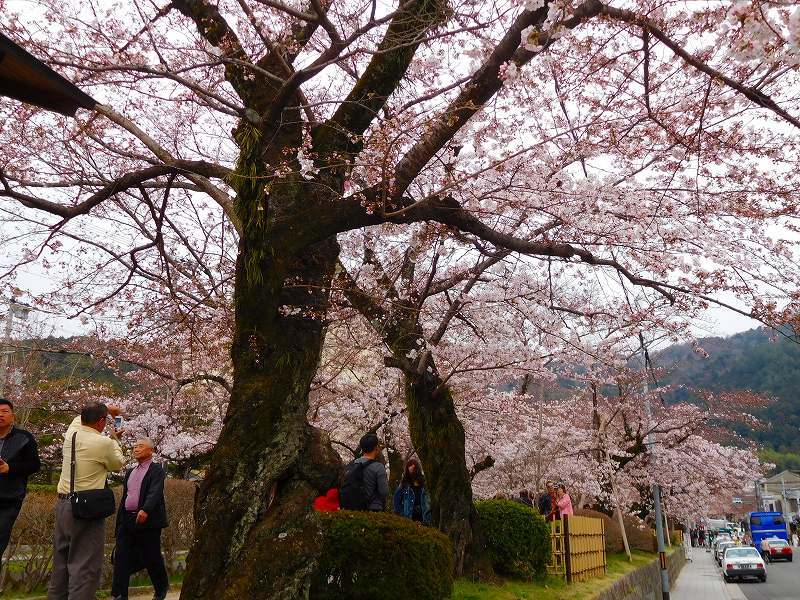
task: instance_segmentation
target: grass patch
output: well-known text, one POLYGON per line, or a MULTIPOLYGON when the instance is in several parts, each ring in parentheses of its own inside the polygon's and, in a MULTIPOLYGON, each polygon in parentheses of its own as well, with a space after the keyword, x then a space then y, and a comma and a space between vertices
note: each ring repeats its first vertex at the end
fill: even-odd
POLYGON ((498 585, 483 583, 473 583, 463 579, 457 580, 454 586, 453 600, 588 600, 621 576, 652 561, 657 558, 657 554, 634 550, 632 554, 632 562, 628 561, 627 556, 623 553, 610 554, 607 558, 608 567, 606 576, 583 582, 569 585, 561 578, 549 576, 530 582, 507 580, 498 585))

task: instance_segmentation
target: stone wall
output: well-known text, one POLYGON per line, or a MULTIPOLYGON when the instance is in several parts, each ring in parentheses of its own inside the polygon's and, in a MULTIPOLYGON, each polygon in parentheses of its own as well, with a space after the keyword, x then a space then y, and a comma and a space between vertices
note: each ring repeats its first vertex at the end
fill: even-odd
MULTIPOLYGON (((595 596, 593 600, 657 600, 661 598, 661 582, 658 558, 647 565, 629 573, 595 596)), ((668 567, 671 589, 685 562, 685 558, 683 550, 679 548, 668 556, 668 567)))

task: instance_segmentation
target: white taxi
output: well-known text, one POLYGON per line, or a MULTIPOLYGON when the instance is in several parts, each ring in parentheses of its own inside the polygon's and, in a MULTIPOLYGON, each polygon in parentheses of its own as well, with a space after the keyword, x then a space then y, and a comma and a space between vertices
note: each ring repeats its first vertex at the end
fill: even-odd
POLYGON ((728 583, 735 579, 752 578, 756 578, 762 582, 766 581, 767 575, 763 558, 757 549, 749 546, 735 546, 726 548, 722 558, 721 565, 723 572, 723 577, 726 583, 728 583))

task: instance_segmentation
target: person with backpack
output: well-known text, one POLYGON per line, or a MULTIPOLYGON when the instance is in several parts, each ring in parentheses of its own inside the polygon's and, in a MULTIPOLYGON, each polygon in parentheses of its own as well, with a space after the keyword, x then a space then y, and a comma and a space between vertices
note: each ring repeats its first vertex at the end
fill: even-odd
POLYGON ((419 461, 412 458, 406 463, 402 480, 393 497, 393 504, 394 512, 399 515, 427 525, 431 524, 432 520, 429 497, 425 487, 425 481, 419 461))
POLYGON ((347 465, 339 494, 340 506, 343 510, 381 511, 385 510, 388 493, 388 479, 384 465, 377 459, 380 455, 381 448, 377 435, 370 433, 362 437, 359 444, 362 455, 347 465))

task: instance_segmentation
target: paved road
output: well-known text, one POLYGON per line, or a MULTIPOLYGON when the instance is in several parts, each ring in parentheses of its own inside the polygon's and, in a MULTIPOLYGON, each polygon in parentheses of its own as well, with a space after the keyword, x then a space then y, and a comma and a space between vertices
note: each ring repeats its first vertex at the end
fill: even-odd
POLYGON ((737 586, 747 600, 797 600, 800 596, 800 549, 795 548, 795 559, 792 563, 782 562, 769 563, 767 567, 767 583, 740 582, 737 586))
POLYGON ((800 600, 800 548, 795 548, 795 561, 791 563, 780 562, 767 564, 767 582, 748 581, 732 584, 724 583, 720 569, 712 559, 710 554, 699 548, 694 548, 689 551, 693 561, 686 565, 674 585, 671 596, 676 600, 800 600))

